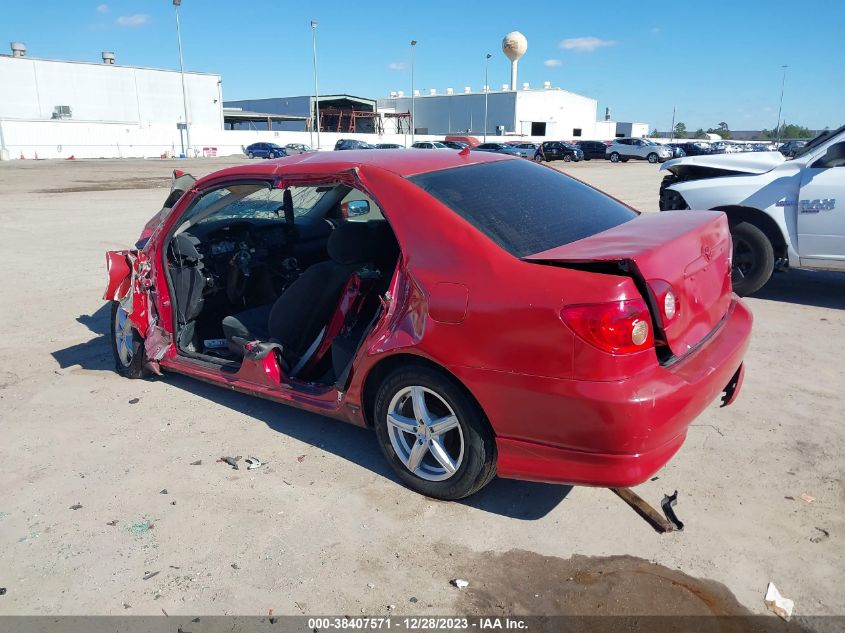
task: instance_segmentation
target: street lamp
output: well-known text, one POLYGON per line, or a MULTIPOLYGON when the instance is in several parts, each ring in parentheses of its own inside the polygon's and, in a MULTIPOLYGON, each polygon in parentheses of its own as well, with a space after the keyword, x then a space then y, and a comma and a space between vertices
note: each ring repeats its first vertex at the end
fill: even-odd
POLYGON ((487 52, 486 56, 485 67, 484 94, 485 92, 484 111, 484 142, 487 143, 488 115, 488 101, 489 85, 488 81, 489 59, 493 56, 487 52))
POLYGON ((416 39, 409 42, 411 47, 410 52, 411 74, 411 143, 414 144, 415 126, 415 101, 414 78, 414 49, 417 43, 416 39))
POLYGON ((181 77, 183 101, 184 120, 185 132, 185 140, 182 144, 182 152, 187 158, 187 153, 190 149, 191 145, 190 134, 190 127, 188 119, 188 114, 186 88, 182 48, 180 24, 179 11, 179 7, 181 4, 181 0, 173 0, 173 4, 175 11, 177 36, 181 77))
POLYGON ((318 24, 316 20, 311 20, 310 25, 312 29, 313 64, 314 82, 315 105, 316 113, 315 117, 316 121, 317 141, 316 149, 320 150, 320 123, 319 100, 318 84, 317 65, 316 40, 316 31, 318 24))
POLYGON ((780 101, 778 113, 778 118, 776 136, 776 143, 780 143, 781 129, 781 121, 782 105, 784 93, 786 70, 788 67, 788 65, 782 65, 781 67, 783 72, 782 77, 782 84, 780 97, 780 101))

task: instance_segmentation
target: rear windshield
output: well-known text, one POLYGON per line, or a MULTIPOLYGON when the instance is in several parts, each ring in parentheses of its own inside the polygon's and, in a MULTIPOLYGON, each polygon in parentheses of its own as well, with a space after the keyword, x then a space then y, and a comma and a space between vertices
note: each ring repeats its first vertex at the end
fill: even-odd
POLYGON ((432 172, 414 176, 408 179, 446 205, 505 250, 516 257, 523 257, 576 241, 617 226, 637 216, 636 212, 604 194, 553 169, 524 160, 503 160, 432 172))

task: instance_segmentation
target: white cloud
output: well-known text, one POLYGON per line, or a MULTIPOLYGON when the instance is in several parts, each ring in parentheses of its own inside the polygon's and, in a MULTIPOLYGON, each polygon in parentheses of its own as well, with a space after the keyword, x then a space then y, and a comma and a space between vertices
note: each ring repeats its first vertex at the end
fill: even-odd
POLYGON ((582 37, 566 39, 560 42, 560 48, 582 52, 592 52, 599 48, 614 46, 617 42, 613 40, 605 40, 595 37, 590 36, 588 37, 582 37))
POLYGON ((544 67, 552 68, 559 67, 563 64, 562 60, 556 59, 548 59, 543 62, 544 67))
POLYGON ((107 13, 111 10, 107 4, 101 4, 96 7, 96 11, 103 14, 107 13))
POLYGON ((116 23, 121 26, 132 27, 138 27, 143 26, 149 23, 150 16, 145 14, 133 14, 135 15, 121 16, 117 18, 116 23))
POLYGON ((400 71, 405 69, 406 67, 405 63, 397 62, 392 63, 388 64, 388 69, 395 71, 400 71))

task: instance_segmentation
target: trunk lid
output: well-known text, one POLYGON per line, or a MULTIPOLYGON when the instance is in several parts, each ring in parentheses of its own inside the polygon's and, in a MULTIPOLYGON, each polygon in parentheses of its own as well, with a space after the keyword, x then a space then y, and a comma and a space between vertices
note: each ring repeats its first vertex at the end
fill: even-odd
POLYGON ((705 338, 719 323, 727 312, 731 301, 732 289, 730 278, 732 244, 726 216, 720 212, 692 212, 648 213, 596 235, 526 257, 525 261, 608 272, 607 264, 614 266, 616 274, 627 274, 634 278, 641 293, 647 302, 654 322, 657 340, 665 343, 675 357, 681 357, 705 338), (677 313, 674 318, 665 321, 659 297, 660 280, 671 285, 677 300, 677 313))

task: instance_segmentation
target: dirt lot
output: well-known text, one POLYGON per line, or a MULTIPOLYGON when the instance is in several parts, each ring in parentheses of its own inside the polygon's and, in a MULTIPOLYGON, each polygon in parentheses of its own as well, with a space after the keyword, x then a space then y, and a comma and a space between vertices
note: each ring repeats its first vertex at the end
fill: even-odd
MULTIPOLYGON (((175 376, 146 381, 121 380, 112 370, 107 308, 101 299, 105 281, 104 250, 129 246, 165 197, 170 170, 178 166, 200 175, 237 162, 231 158, 196 161, 25 161, 0 164, 0 265, 3 297, 0 312, 0 584, 0 614, 264 614, 378 614, 453 613, 702 613, 764 613, 763 595, 769 580, 796 603, 797 614, 843 614, 841 577, 845 566, 845 395, 845 274, 783 273, 749 303, 757 319, 743 395, 725 411, 712 405, 691 428, 686 444, 670 464, 637 491, 654 503, 677 488, 681 496, 676 510, 688 527, 681 533, 659 536, 608 490, 499 481, 463 503, 439 503, 406 491, 387 469, 369 432, 175 376), (214 460, 223 455, 254 455, 270 463, 256 471, 234 470, 214 460), (467 590, 449 586, 452 578, 468 579, 467 590)), ((591 162, 561 168, 644 210, 656 209, 659 175, 654 165, 591 162)))

